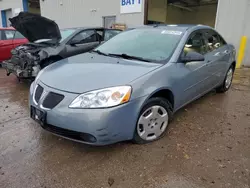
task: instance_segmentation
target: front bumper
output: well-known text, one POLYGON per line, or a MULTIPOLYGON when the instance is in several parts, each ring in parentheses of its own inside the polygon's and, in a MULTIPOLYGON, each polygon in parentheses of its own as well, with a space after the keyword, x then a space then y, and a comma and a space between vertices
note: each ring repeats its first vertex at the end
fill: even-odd
POLYGON ((50 110, 46 110, 42 106, 39 102, 37 106, 33 100, 34 81, 30 88, 30 95, 29 100, 30 106, 33 106, 41 110, 45 110, 46 111, 46 124, 42 127, 47 130, 55 134, 63 137, 69 139, 88 144, 95 145, 105 145, 127 140, 131 140, 133 137, 136 124, 139 113, 144 102, 147 97, 142 97, 129 102, 129 103, 121 105, 116 107, 101 109, 72 109, 68 108, 69 104, 79 95, 53 89, 49 87, 42 83, 39 83, 44 89, 47 92, 54 92, 65 96, 63 100, 56 106, 50 110), (86 136, 92 136, 96 139, 90 141, 81 139, 82 134, 86 136))
POLYGON ((34 78, 33 74, 32 76, 32 71, 25 70, 21 70, 19 67, 19 66, 16 65, 9 60, 2 62, 2 66, 6 71, 8 76, 13 73, 15 75, 19 78, 34 78))

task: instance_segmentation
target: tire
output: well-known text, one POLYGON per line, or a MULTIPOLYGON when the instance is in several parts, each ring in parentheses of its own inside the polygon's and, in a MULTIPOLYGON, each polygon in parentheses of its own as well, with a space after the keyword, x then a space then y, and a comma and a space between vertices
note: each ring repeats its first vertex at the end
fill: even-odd
POLYGON ((159 98, 157 97, 148 100, 143 107, 139 115, 136 125, 134 135, 133 142, 137 144, 146 144, 157 140, 164 136, 167 131, 167 128, 173 116, 173 110, 172 106, 169 101, 163 98, 159 98))
POLYGON ((234 73, 234 67, 232 64, 228 70, 222 85, 217 88, 216 91, 219 93, 223 93, 227 92, 230 88, 231 87, 234 73))

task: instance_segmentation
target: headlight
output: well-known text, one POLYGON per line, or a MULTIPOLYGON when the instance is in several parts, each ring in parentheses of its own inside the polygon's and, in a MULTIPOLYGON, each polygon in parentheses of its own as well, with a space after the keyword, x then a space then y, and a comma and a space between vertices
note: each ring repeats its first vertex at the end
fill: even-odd
POLYGON ((104 108, 116 106, 125 103, 129 101, 130 99, 132 88, 129 86, 121 86, 117 87, 114 87, 97 90, 85 93, 80 95, 70 104, 69 108, 104 108))

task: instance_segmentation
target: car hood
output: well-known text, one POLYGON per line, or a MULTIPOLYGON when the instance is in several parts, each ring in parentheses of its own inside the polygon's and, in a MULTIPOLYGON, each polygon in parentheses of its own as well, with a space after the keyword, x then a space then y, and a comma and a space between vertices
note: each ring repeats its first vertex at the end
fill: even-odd
POLYGON ((61 34, 58 26, 55 22, 51 20, 36 14, 25 12, 20 12, 18 16, 9 19, 13 27, 18 31, 31 42, 33 42, 42 39, 51 39, 50 43, 58 43, 61 39, 61 34))
POLYGON ((147 73, 156 69, 162 65, 160 64, 135 61, 120 59, 87 53, 68 58, 60 61, 51 65, 46 68, 39 77, 38 80, 50 87, 63 91, 75 93, 82 93, 93 90, 98 89, 110 87, 114 86, 127 85, 132 81, 142 76, 147 73))

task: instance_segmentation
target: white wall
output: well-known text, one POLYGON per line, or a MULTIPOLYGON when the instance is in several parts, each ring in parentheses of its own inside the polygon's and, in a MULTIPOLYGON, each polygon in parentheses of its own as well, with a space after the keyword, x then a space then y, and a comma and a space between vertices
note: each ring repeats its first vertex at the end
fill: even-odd
POLYGON ((71 27, 88 26, 103 26, 103 16, 116 16, 116 23, 123 23, 128 25, 126 26, 132 27, 140 25, 143 25, 144 19, 144 0, 141 13, 125 14, 120 14, 120 0, 73 0, 46 0, 44 1, 40 0, 41 15, 49 18, 56 21, 61 28, 71 27))
POLYGON ((227 42, 231 43, 235 46, 237 50, 239 49, 241 37, 245 35, 248 37, 248 41, 244 59, 243 62, 244 65, 250 66, 250 45, 249 41, 250 37, 250 26, 249 22, 250 14, 250 0, 236 0, 238 1, 232 0, 219 0, 218 8, 218 12, 216 22, 216 28, 223 36, 226 40, 227 42))
MULTIPOLYGON (((3 0, 1 1, 0 2, 0 13, 2 9, 3 10, 11 9, 12 13, 12 16, 14 16, 14 11, 16 8, 20 8, 22 12, 23 8, 22 0, 3 0)), ((1 12, 0 15, 0 27, 2 27, 2 23, 1 12)))

